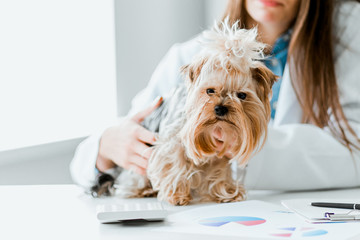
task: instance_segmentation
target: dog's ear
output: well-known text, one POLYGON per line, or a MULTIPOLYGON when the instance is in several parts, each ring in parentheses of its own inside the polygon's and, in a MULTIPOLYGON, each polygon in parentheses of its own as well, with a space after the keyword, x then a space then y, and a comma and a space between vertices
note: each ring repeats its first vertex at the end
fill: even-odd
POLYGON ((266 67, 266 66, 261 63, 256 67, 251 69, 252 73, 252 77, 258 85, 257 90, 257 94, 261 101, 264 102, 270 97, 271 97, 271 90, 274 83, 278 80, 278 76, 272 73, 273 72, 266 67))
POLYGON ((184 77, 185 75, 185 78, 191 82, 195 81, 194 80, 194 74, 190 64, 187 64, 183 66, 180 68, 180 72, 184 77))
POLYGON ((185 65, 180 68, 180 72, 185 76, 187 81, 191 83, 194 83, 198 78, 200 74, 203 67, 207 60, 206 58, 201 58, 203 59, 199 59, 190 64, 185 65))

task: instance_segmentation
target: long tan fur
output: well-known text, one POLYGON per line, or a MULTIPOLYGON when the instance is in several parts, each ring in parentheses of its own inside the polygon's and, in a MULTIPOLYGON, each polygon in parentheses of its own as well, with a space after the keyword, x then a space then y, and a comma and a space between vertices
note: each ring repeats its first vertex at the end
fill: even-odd
MULTIPOLYGON (((256 40, 256 29, 250 30, 238 29, 237 23, 230 27, 226 21, 221 24, 216 24, 212 30, 204 33, 203 43, 204 49, 191 63, 183 67, 182 71, 186 78, 188 92, 185 107, 185 114, 160 134, 149 162, 147 173, 153 189, 158 192, 158 198, 169 202, 175 205, 184 205, 189 203, 195 195, 204 200, 223 202, 239 201, 245 199, 245 189, 232 177, 230 165, 232 161, 237 161, 239 165, 245 166, 252 155, 260 149, 266 137, 267 125, 270 118, 270 111, 269 98, 271 94, 271 88, 276 78, 260 61, 263 57, 263 50, 265 45, 256 40), (222 116, 218 116, 213 109, 217 106, 226 107, 227 113, 222 116), (239 94, 247 97, 242 99, 239 94), (233 158, 228 157, 229 152, 233 158)), ((149 189, 143 188, 143 193, 149 189)))

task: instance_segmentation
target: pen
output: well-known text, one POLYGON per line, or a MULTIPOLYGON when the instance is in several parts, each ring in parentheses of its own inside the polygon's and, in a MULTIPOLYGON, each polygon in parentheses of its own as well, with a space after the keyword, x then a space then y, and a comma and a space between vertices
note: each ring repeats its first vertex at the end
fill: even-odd
POLYGON ((356 220, 360 220, 360 215, 341 214, 336 214, 327 212, 324 214, 325 218, 326 218, 333 221, 356 220))
POLYGON ((321 207, 334 208, 338 208, 360 210, 360 204, 350 203, 338 203, 320 202, 312 202, 311 204, 312 206, 321 207))

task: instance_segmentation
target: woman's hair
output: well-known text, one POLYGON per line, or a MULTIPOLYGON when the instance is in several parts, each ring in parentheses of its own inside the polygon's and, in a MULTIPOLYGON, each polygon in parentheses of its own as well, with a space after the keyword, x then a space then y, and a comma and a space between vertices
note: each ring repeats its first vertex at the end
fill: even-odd
MULTIPOLYGON (((335 72, 333 50, 333 16, 335 1, 331 0, 320 1, 300 0, 297 16, 292 25, 293 31, 288 53, 288 59, 289 71, 296 94, 303 111, 302 122, 307 123, 311 123, 321 128, 328 127, 338 140, 351 151, 353 148, 360 149, 360 141, 356 134, 349 124, 342 109, 339 99, 339 94, 335 72), (349 140, 349 132, 356 141, 349 140)), ((223 19, 229 16, 230 24, 240 21, 242 27, 246 27, 247 14, 244 0, 229 0, 223 19)))

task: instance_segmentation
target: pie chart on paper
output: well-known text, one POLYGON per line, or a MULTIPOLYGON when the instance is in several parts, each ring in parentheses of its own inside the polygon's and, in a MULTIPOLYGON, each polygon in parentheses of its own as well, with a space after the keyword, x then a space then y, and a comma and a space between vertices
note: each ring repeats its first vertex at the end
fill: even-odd
POLYGON ((256 217, 244 216, 221 216, 223 217, 218 217, 202 219, 199 222, 199 224, 207 226, 218 227, 232 222, 246 226, 253 226, 265 223, 267 221, 264 219, 256 217))
POLYGON ((296 231, 300 231, 300 236, 303 237, 311 237, 324 235, 328 233, 328 231, 322 229, 308 228, 301 228, 299 229, 295 227, 288 227, 284 228, 278 228, 279 232, 280 230, 281 232, 269 234, 272 236, 281 237, 283 238, 292 237, 293 233, 296 231))

